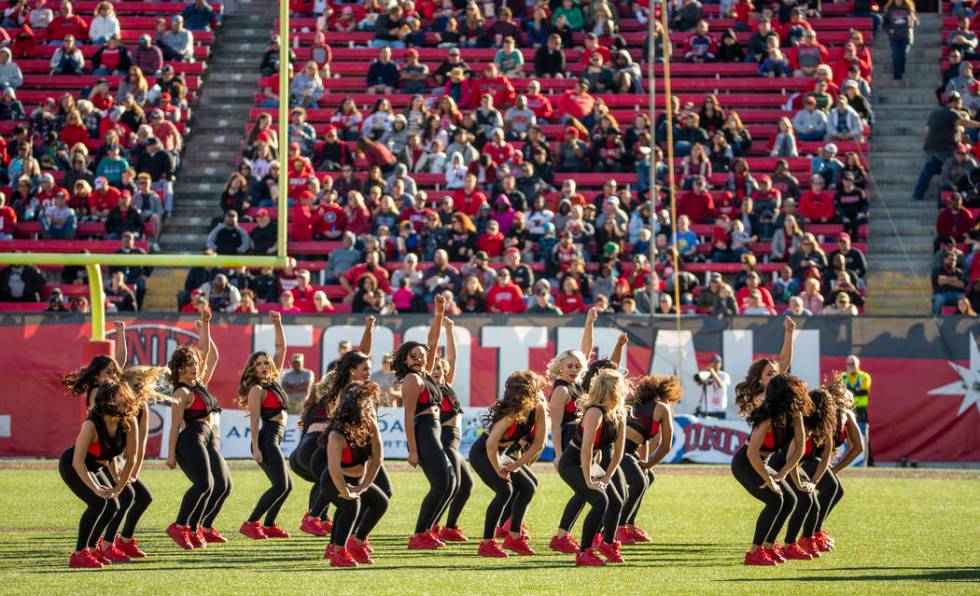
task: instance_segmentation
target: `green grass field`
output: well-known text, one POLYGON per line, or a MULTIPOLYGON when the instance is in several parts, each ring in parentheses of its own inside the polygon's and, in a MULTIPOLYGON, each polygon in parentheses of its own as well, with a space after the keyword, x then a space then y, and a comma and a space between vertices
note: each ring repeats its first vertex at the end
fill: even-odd
MULTIPOLYGON (((327 540, 296 533, 290 540, 254 542, 237 535, 237 529, 267 481, 255 465, 245 462, 233 464, 234 490, 216 524, 231 541, 202 551, 182 552, 162 532, 172 520, 187 481, 179 471, 169 471, 153 463, 143 476, 156 497, 137 532, 150 559, 94 571, 68 570, 66 566, 82 504, 62 484, 54 463, 9 463, 0 468, 0 587, 0 594, 62 594, 88 590, 148 593, 324 593, 361 594, 538 593, 559 594, 786 592, 793 590, 822 593, 943 592, 980 593, 980 473, 900 470, 851 471, 843 476, 847 494, 825 528, 837 539, 837 550, 813 562, 790 562, 777 568, 745 568, 740 562, 760 506, 720 467, 667 467, 662 471, 643 505, 639 523, 653 535, 655 543, 624 548, 627 565, 576 570, 571 556, 547 551, 547 544, 570 492, 548 465, 538 465, 541 486, 527 517, 537 557, 483 560, 474 553, 490 491, 478 484, 460 525, 473 542, 451 546, 437 552, 408 552, 405 547, 424 488, 423 476, 394 464, 392 474, 395 493, 391 508, 373 536, 376 564, 352 570, 332 570, 321 557, 327 540)), ((293 533, 305 508, 308 483, 298 479, 281 517, 282 524, 293 533)))

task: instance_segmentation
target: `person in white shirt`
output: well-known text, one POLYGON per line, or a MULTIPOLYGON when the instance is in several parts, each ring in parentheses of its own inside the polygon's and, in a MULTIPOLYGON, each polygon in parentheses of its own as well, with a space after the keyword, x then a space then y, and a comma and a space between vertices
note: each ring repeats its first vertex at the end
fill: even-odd
POLYGON ((699 407, 699 415, 722 419, 727 418, 728 398, 728 392, 731 385, 731 376, 723 370, 723 361, 720 355, 715 355, 706 369, 696 375, 697 382, 702 386, 703 394, 702 401, 699 407))

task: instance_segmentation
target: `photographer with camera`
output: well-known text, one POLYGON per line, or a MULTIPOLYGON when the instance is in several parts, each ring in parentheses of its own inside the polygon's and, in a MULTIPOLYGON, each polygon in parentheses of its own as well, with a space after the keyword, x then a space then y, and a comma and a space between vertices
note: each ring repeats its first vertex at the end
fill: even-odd
POLYGON ((731 376, 723 370, 723 362, 720 355, 714 355, 708 366, 694 375, 694 379, 702 389, 702 396, 695 413, 696 415, 721 419, 725 419, 728 405, 728 390, 731 383, 731 376))

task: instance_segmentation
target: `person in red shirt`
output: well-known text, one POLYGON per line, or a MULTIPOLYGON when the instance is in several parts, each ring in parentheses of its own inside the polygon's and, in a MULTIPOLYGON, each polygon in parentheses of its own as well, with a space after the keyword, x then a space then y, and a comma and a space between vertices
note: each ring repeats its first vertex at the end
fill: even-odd
POLYGON ((949 205, 940 211, 936 224, 936 232, 939 237, 952 237, 958 242, 963 242, 976 223, 976 219, 970 210, 964 208, 962 195, 954 192, 949 201, 949 205))
POLYGON ((81 116, 78 111, 73 110, 67 116, 65 124, 60 134, 60 138, 67 148, 71 148, 78 144, 87 145, 90 139, 89 131, 82 122, 81 116))
POLYGON ((520 287, 513 283, 507 269, 500 269, 497 273, 497 282, 487 291, 486 296, 487 311, 491 313, 514 314, 523 312, 525 308, 524 297, 520 287))
POLYGON ((740 311, 748 305, 750 297, 753 292, 757 291, 761 294, 763 304, 772 309, 776 308, 770 291, 761 285, 761 278, 758 273, 754 271, 749 271, 746 276, 746 285, 736 292, 736 301, 739 307, 740 311))
POLYGON ((298 143, 292 143, 289 148, 288 167, 287 173, 288 179, 288 197, 292 199, 297 199, 301 192, 307 191, 310 178, 315 177, 315 171, 308 158, 303 157, 299 152, 300 148, 298 143))
POLYGON ((582 312, 585 307, 584 299, 581 293, 579 282, 574 276, 567 276, 562 280, 560 290, 556 298, 556 306, 565 314, 576 314, 582 312))
POLYGON ((44 38, 49 42, 62 40, 68 35, 72 35, 78 40, 83 40, 88 39, 88 26, 85 20, 80 16, 73 14, 73 8, 72 3, 68 0, 63 0, 60 7, 59 15, 54 18, 47 26, 44 33, 44 38))
POLYGON ((477 79, 473 82, 473 92, 470 97, 470 105, 465 107, 472 109, 479 108, 480 98, 485 94, 489 94, 493 99, 493 105, 500 109, 511 107, 516 97, 516 92, 508 79, 500 74, 497 65, 491 61, 486 67, 481 78, 477 79))
POLYGON ((506 142, 504 133, 502 129, 498 128, 493 130, 490 141, 482 148, 482 153, 489 156, 495 165, 499 166, 506 163, 512 163, 518 166, 522 161, 522 154, 510 144, 506 142))
POLYGON ((296 305, 300 307, 304 312, 308 312, 312 310, 312 306, 313 296, 316 291, 315 287, 311 283, 311 275, 309 270, 303 269, 298 271, 298 284, 289 290, 294 297, 296 305))
POLYGON ((733 220, 739 217, 740 213, 740 207, 741 201, 737 201, 734 197, 733 193, 729 191, 725 191, 720 194, 718 199, 715 203, 716 212, 719 216, 724 215, 733 220))
POLYGON ((575 118, 580 120, 592 112, 595 104, 595 99, 589 92, 590 85, 588 79, 583 78, 578 81, 574 89, 567 91, 561 95, 556 104, 556 113, 562 117, 566 116, 575 118))
POLYGON ((682 194, 678 202, 677 209, 678 216, 683 215, 687 215, 692 224, 700 224, 709 223, 716 215, 716 211, 713 199, 710 193, 706 188, 706 183, 704 177, 698 176, 693 181, 692 189, 682 194))
POLYGON ((472 218, 477 216, 481 206, 488 203, 486 195, 479 189, 477 175, 469 173, 465 176, 463 188, 455 190, 452 195, 454 207, 459 211, 472 218))
POLYGON ((853 43, 849 42, 844 45, 843 53, 841 57, 836 61, 832 67, 834 82, 840 87, 845 80, 852 65, 857 65, 862 78, 870 82, 872 69, 871 64, 863 60, 858 56, 856 47, 853 43))
POLYGON ((504 235, 500 232, 498 221, 492 220, 487 223, 486 231, 477 237, 476 244, 477 250, 484 251, 492 259, 499 260, 503 253, 504 245, 504 235))
MULTIPOLYGON (((347 220, 345 210, 337 204, 333 193, 328 193, 322 197, 320 204, 316 208, 314 214, 314 224, 313 231, 315 238, 323 240, 339 240, 346 229, 347 220)), ((305 190, 305 194, 312 196, 311 192, 305 190)))
POLYGON ((289 231, 288 235, 290 240, 301 242, 308 242, 313 240, 315 220, 312 204, 314 196, 306 190, 300 197, 296 205, 290 209, 289 220, 289 231))
POLYGON ((56 183, 53 174, 46 173, 41 175, 41 182, 39 190, 35 194, 43 209, 54 205, 54 197, 61 189, 56 183))
POLYGON ((396 157, 392 153, 384 144, 363 136, 357 138, 356 142, 358 151, 362 153, 364 158, 367 162, 367 168, 377 165, 381 168, 382 172, 386 174, 392 170, 398 162, 396 157))
POLYGON ((798 211, 808 223, 831 223, 835 220, 834 194, 824 189, 824 178, 820 175, 814 175, 811 179, 811 188, 801 196, 798 211))
POLYGON ((527 108, 534 112, 536 118, 539 124, 547 122, 553 114, 553 108, 551 103, 547 96, 541 94, 540 83, 536 80, 531 80, 528 85, 527 92, 525 96, 527 103, 527 108))
POLYGON ((368 251, 364 256, 364 262, 354 266, 339 278, 340 283, 349 294, 351 299, 361 279, 364 275, 371 274, 377 279, 378 287, 387 294, 391 294, 391 289, 388 271, 384 267, 379 264, 379 254, 375 251, 368 251))
POLYGON ((95 185, 90 197, 90 201, 94 206, 95 212, 103 219, 108 216, 108 212, 115 208, 119 202, 120 196, 120 191, 110 185, 103 175, 95 179, 95 185))
POLYGON ((594 33, 590 32, 586 36, 584 40, 584 46, 580 58, 580 63, 583 68, 589 65, 589 60, 593 54, 598 54, 602 56, 603 64, 607 64, 612 60, 611 52, 605 47, 600 44, 598 36, 594 33))
POLYGON ((16 230, 17 224, 17 217, 16 213, 10 206, 6 205, 6 196, 4 192, 0 191, 0 240, 11 240, 16 230))
MULTIPOLYGON (((93 74, 102 75, 120 75, 125 76, 128 72, 130 64, 130 60, 127 49, 121 45, 119 34, 113 33, 105 44, 93 55, 93 74)), ((98 108, 103 111, 106 108, 98 108)))

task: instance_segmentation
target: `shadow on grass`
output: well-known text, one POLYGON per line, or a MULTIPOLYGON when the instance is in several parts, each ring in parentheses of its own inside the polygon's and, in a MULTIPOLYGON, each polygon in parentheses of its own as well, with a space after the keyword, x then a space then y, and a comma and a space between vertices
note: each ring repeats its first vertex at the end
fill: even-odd
POLYGON ((817 581, 847 582, 860 581, 905 581, 909 580, 943 582, 980 582, 980 568, 976 567, 850 567, 830 569, 814 570, 809 574, 793 577, 772 578, 774 577, 727 579, 722 581, 735 582, 772 582, 817 581), (830 572, 866 572, 844 575, 813 575, 819 573, 830 572), (921 573, 909 573, 909 571, 921 571, 921 573))

